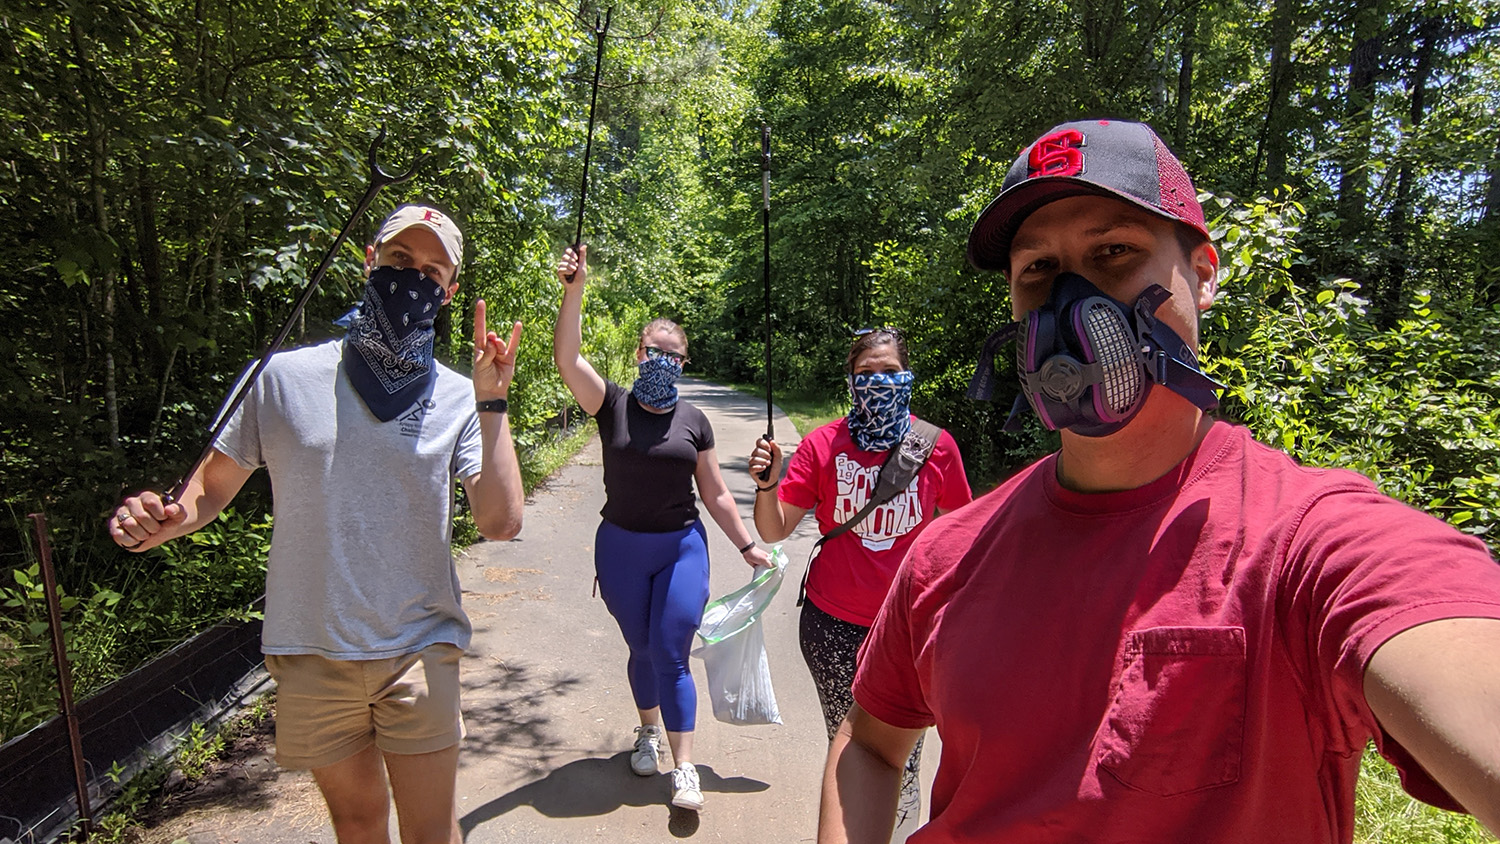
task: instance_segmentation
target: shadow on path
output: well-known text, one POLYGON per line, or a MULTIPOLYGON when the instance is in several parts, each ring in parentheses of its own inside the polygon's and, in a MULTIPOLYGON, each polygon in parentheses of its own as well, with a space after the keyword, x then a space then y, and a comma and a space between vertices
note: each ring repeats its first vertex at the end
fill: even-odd
MULTIPOLYGON (((641 807, 659 805, 669 810, 668 831, 676 837, 692 836, 698 829, 698 814, 669 806, 670 779, 664 774, 653 777, 638 777, 629 773, 628 750, 607 758, 593 757, 573 761, 551 771, 545 778, 526 784, 477 807, 459 820, 465 837, 481 824, 528 805, 544 816, 556 818, 606 815, 627 805, 641 807)), ((699 764, 697 768, 703 793, 748 793, 764 791, 770 787, 767 783, 747 777, 722 778, 709 765, 699 764)))

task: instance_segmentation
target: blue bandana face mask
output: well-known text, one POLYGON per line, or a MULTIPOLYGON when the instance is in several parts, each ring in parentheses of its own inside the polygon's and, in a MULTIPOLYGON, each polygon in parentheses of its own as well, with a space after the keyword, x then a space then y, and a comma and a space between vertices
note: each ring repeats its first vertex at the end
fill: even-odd
POLYGON ((354 387, 372 413, 383 422, 394 419, 429 393, 437 372, 434 367, 434 320, 446 296, 442 286, 416 269, 387 266, 374 269, 367 280, 365 299, 350 322, 341 360, 354 387))
POLYGON ((910 428, 910 401, 914 376, 909 370, 893 373, 868 373, 849 376, 852 404, 848 419, 849 430, 856 447, 863 451, 886 451, 901 441, 910 428))
POLYGON ((673 407, 678 400, 678 391, 675 384, 683 372, 682 365, 668 357, 664 356, 649 357, 638 365, 638 376, 631 391, 635 398, 643 404, 658 409, 663 410, 673 407))

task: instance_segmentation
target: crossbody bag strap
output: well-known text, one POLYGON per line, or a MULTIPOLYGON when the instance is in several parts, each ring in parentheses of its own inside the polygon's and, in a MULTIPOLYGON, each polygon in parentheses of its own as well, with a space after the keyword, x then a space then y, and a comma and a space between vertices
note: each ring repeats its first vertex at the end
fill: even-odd
POLYGON ((869 500, 855 515, 821 537, 811 549, 800 587, 796 606, 800 607, 805 603, 807 582, 813 562, 826 542, 852 529, 876 508, 892 499, 909 486, 931 455, 941 430, 938 426, 913 416, 912 424, 907 434, 897 446, 889 450, 877 476, 877 482, 869 500))

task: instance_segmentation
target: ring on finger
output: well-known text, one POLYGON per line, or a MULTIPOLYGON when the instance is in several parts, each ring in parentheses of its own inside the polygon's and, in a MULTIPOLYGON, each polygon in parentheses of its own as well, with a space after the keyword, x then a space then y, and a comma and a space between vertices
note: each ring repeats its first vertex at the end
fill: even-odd
POLYGON ((116 520, 117 524, 124 525, 127 519, 132 517, 130 513, 127 512, 117 513, 116 520))

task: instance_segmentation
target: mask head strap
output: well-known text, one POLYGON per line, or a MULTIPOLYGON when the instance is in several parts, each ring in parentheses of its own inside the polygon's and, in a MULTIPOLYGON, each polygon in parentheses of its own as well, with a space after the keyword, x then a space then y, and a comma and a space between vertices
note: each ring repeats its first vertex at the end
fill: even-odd
POLYGON ((995 385, 994 358, 1000 348, 1014 339, 1022 323, 1011 322, 988 336, 984 342, 976 367, 967 391, 967 398, 982 401, 989 401, 993 399, 995 385))

